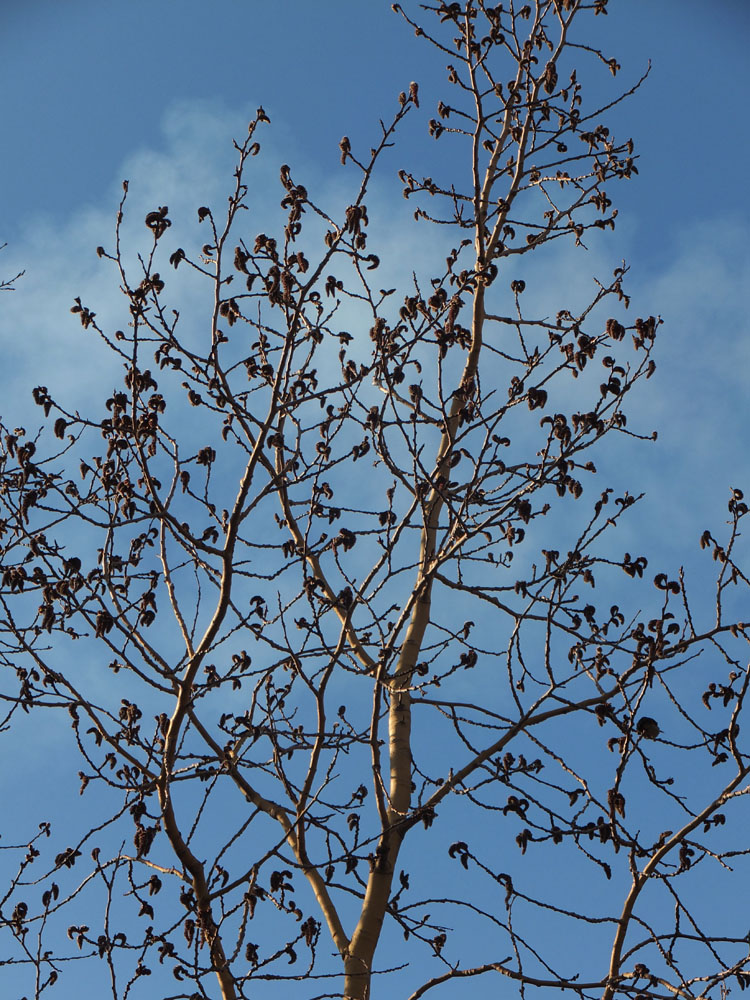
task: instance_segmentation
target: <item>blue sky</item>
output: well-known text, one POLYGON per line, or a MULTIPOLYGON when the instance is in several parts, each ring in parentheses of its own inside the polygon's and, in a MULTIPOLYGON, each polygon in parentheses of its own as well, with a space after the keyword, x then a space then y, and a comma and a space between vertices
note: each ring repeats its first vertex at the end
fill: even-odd
MULTIPOLYGON (((9 0, 2 9, 3 81, 8 95, 2 121, 9 151, 1 166, 3 227, 10 240, 37 211, 61 219, 83 204, 101 203, 129 152, 161 145, 164 111, 177 101, 208 101, 224 108, 246 112, 261 102, 309 160, 322 164, 334 162, 341 129, 367 131, 425 54, 408 32, 394 27, 396 19, 385 0, 330 0, 317 4, 288 0, 272 4, 225 0, 209 5, 192 0, 146 2, 30 0, 27 4, 9 0)), ((742 0, 716 0, 707 7, 698 0, 631 0, 611 5, 604 34, 623 66, 626 80, 640 73, 649 57, 655 63, 650 83, 624 111, 637 136, 645 177, 623 204, 651 224, 646 245, 665 262, 670 246, 660 247, 690 221, 737 214, 744 180, 743 132, 746 48, 750 30, 750 7, 742 0)))
MULTIPOLYGON (((335 200, 340 193, 339 140, 344 133, 369 145, 379 118, 391 114, 395 95, 413 79, 420 81, 423 112, 411 117, 400 148, 386 162, 386 175, 376 193, 385 207, 394 172, 420 145, 441 85, 443 67, 398 21, 385 0, 214 0, 210 4, 193 0, 5 0, 0 13, 0 84, 4 96, 0 196, 0 277, 26 270, 14 293, 0 293, 0 340, 3 356, 0 414, 7 421, 31 419, 30 388, 42 380, 70 399, 85 398, 104 381, 106 360, 81 353, 80 325, 68 312, 74 296, 83 294, 101 316, 116 315, 118 293, 110 272, 103 274, 94 247, 110 242, 122 179, 129 178, 135 205, 170 204, 170 215, 192 217, 197 205, 222 199, 231 178, 232 142, 261 103, 272 118, 260 180, 275 185, 279 163, 288 161, 306 182, 335 200)), ((659 430, 658 445, 626 448, 616 459, 629 465, 629 478, 648 491, 648 505, 623 529, 633 545, 700 573, 696 543, 704 526, 722 523, 729 486, 750 487, 748 433, 750 422, 750 326, 745 305, 750 287, 747 97, 747 53, 750 48, 750 3, 739 0, 611 0, 611 14, 599 20, 600 42, 623 66, 617 81, 629 86, 652 60, 650 80, 617 114, 618 130, 636 140, 639 176, 614 192, 620 215, 616 232, 587 256, 560 256, 548 282, 547 298, 627 258, 635 314, 660 313, 665 320, 651 392, 638 398, 642 430, 659 430)), ((426 251, 410 226, 401 227, 401 204, 380 225, 399 267, 426 251)), ((17 790, 24 779, 20 773, 9 785, 17 790)))
MULTIPOLYGON (((317 4, 291 0, 270 4, 223 0, 208 6, 195 0, 108 2, 35 0, 2 8, 2 79, 8 95, 3 121, 7 152, 0 162, 0 216, 3 274, 27 271, 16 292, 3 298, 4 319, 16 334, 3 345, 11 365, 4 396, 6 415, 12 400, 29 409, 28 380, 49 370, 83 396, 102 374, 92 362, 83 369, 70 346, 81 342, 68 304, 85 290, 101 312, 116 301, 116 288, 93 254, 111 233, 121 182, 126 176, 146 209, 165 202, 190 218, 197 203, 223 198, 232 163, 231 141, 260 103, 272 117, 264 166, 270 183, 280 162, 290 162, 311 186, 335 199, 340 183, 338 140, 345 133, 369 146, 379 117, 389 114, 395 95, 416 77, 424 95, 421 121, 413 117, 379 179, 392 184, 396 170, 421 148, 429 107, 439 95, 444 67, 401 25, 384 0, 338 0, 317 4)), ((654 391, 642 400, 643 419, 659 429, 660 446, 633 452, 645 489, 672 499, 679 530, 666 535, 652 515, 641 526, 677 560, 684 558, 684 537, 695 538, 724 503, 738 472, 737 455, 746 456, 747 394, 745 384, 750 358, 745 292, 749 284, 747 170, 749 138, 746 126, 746 48, 750 40, 750 6, 742 0, 714 0, 709 15, 700 0, 627 0, 596 21, 600 42, 623 65, 616 81, 632 85, 652 60, 651 77, 616 114, 617 128, 636 139, 640 175, 617 189, 618 231, 586 260, 565 258, 566 285, 627 258, 635 309, 664 317, 654 391), (690 486, 684 442, 690 440, 690 486)), ((393 242, 419 254, 419 239, 399 232, 393 242)))

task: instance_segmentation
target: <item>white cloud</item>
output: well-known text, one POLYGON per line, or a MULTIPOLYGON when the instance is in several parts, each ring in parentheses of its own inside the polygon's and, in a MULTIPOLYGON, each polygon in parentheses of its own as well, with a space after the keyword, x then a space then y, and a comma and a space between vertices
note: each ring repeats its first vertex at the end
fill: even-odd
POLYGON ((643 396, 644 417, 659 429, 660 440, 650 473, 661 481, 661 488, 671 497, 674 509, 673 528, 701 519, 724 509, 730 485, 749 489, 747 428, 750 417, 750 395, 747 388, 750 368, 750 325, 746 307, 747 289, 750 285, 750 254, 742 227, 731 219, 707 220, 684 230, 671 266, 643 281, 642 298, 661 314, 666 324, 661 330, 653 392, 643 396))
MULTIPOLYGON (((3 275, 25 270, 14 291, 3 294, 0 333, 5 364, 2 418, 11 422, 36 420, 29 390, 40 383, 48 386, 53 397, 75 408, 106 397, 120 364, 90 330, 84 331, 70 309, 77 295, 93 311, 104 329, 111 332, 128 322, 127 301, 119 290, 120 277, 111 262, 96 257, 97 245, 112 250, 117 207, 122 193, 121 180, 128 179, 130 187, 122 232, 125 259, 137 284, 137 251, 146 252, 150 241, 143 222, 147 212, 167 203, 174 224, 168 235, 170 248, 188 240, 201 245, 195 209, 205 203, 224 213, 234 162, 233 135, 241 141, 248 125, 244 115, 207 104, 180 102, 165 114, 163 128, 164 141, 160 149, 137 149, 126 157, 103 204, 72 206, 63 223, 44 217, 30 217, 18 241, 3 254, 3 275)), ((201 293, 194 282, 170 270, 165 255, 163 265, 171 273, 163 277, 178 288, 180 303, 185 310, 201 293)))
MULTIPOLYGON (((529 280, 523 303, 530 313, 553 316, 562 303, 573 308, 593 292, 592 274, 605 281, 622 255, 635 261, 629 284, 634 313, 654 310, 665 318, 657 350, 658 374, 634 400, 634 423, 640 431, 660 430, 659 444, 626 447, 622 453, 633 471, 626 478, 648 489, 655 506, 648 523, 660 524, 660 509, 673 509, 668 522, 675 536, 694 532, 696 521, 723 507, 727 486, 742 484, 748 404, 745 385, 750 353, 744 291, 750 286, 750 261, 742 228, 732 220, 700 223, 684 232, 671 265, 660 273, 644 276, 638 264, 638 240, 644 238, 631 223, 586 254, 562 242, 509 265, 497 288, 505 296, 510 278, 522 276, 529 280)), ((236 159, 231 139, 244 137, 248 115, 207 103, 179 102, 165 113, 161 147, 136 149, 126 157, 103 203, 72 208, 64 223, 31 217, 20 241, 2 255, 3 273, 26 270, 15 292, 2 294, 0 330, 6 362, 2 416, 11 423, 37 420, 29 389, 41 383, 75 407, 107 397, 119 364, 68 311, 79 294, 108 331, 128 323, 127 302, 118 289, 119 277, 110 263, 96 258, 96 245, 111 246, 122 178, 131 182, 122 236, 128 265, 137 267, 135 252, 149 246, 143 216, 158 205, 168 204, 173 225, 163 242, 170 247, 161 264, 171 303, 180 308, 185 336, 204 335, 205 290, 184 267, 175 273, 165 262, 169 252, 178 245, 199 246, 206 239, 196 221, 195 208, 204 203, 223 213, 236 159)), ((412 202, 393 201, 392 160, 387 161, 367 200, 372 222, 370 245, 384 263, 373 275, 375 287, 399 287, 400 294, 411 291, 412 270, 426 279, 444 266, 445 248, 426 224, 411 223, 412 202)), ((345 205, 358 178, 352 169, 326 172, 320 162, 295 162, 294 139, 278 124, 261 136, 265 153, 248 164, 249 208, 241 229, 250 237, 270 224, 271 213, 278 211, 277 168, 284 158, 292 161, 293 173, 324 204, 345 205)), ((363 315, 345 306, 340 323, 364 338, 363 315)), ((663 536, 662 528, 646 526, 646 535, 663 536)))

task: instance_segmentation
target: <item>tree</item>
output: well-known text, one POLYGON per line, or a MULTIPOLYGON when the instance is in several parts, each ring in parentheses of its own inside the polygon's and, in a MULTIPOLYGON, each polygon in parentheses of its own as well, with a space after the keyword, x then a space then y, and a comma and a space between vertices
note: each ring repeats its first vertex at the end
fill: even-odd
POLYGON ((1 475, 3 730, 11 741, 67 711, 81 771, 75 838, 45 815, 36 835, 5 855, 18 860, 0 904, 5 953, 30 973, 34 997, 84 975, 114 996, 245 997, 260 990, 364 999, 388 988, 415 999, 440 986, 498 974, 522 995, 533 988, 612 997, 717 996, 748 982, 748 938, 703 902, 705 878, 745 863, 742 812, 750 768, 739 728, 750 675, 740 658, 746 637, 734 589, 749 583, 734 556, 746 507, 740 489, 731 490, 727 538, 706 530, 700 542, 716 562, 715 598, 692 606, 682 573, 659 571, 617 545, 616 531, 642 497, 596 481, 595 457, 611 455, 618 437, 651 437, 627 422, 628 394, 652 375, 659 318, 627 320, 626 265, 596 284, 590 302, 546 316, 526 304, 545 270, 519 273, 561 239, 580 245, 616 224, 608 184, 637 173, 633 143, 614 138, 606 115, 638 87, 590 105, 582 80, 621 69, 584 32, 607 0, 543 0, 518 8, 469 1, 393 10, 449 63, 449 85, 428 128, 439 144, 428 169, 399 171, 404 194, 426 227, 425 258, 399 287, 380 289, 367 202, 376 170, 421 103, 418 85, 411 83, 369 152, 342 138, 340 159, 356 182, 342 217, 327 212, 285 164, 280 170, 283 222, 274 236, 247 228, 248 179, 268 118, 261 107, 241 142, 226 214, 200 206, 201 247, 174 247, 166 203, 147 214, 148 242, 134 273, 121 239, 128 192, 125 181, 113 248, 97 251, 115 269, 127 304, 127 322, 109 331, 80 297, 72 310, 122 363, 122 381, 90 415, 69 410, 42 385, 32 391, 46 421, 38 435, 4 425, 1 475), (210 289, 203 333, 195 338, 169 299, 169 265, 210 289), (429 273, 433 239, 446 261, 429 273))
MULTIPOLYGON (((17 273, 11 278, 0 278, 0 291, 14 291, 14 284, 19 278, 23 276, 23 271, 17 273)), ((0 251, 4 249, 8 245, 4 243, 5 244, 0 245, 0 251)))

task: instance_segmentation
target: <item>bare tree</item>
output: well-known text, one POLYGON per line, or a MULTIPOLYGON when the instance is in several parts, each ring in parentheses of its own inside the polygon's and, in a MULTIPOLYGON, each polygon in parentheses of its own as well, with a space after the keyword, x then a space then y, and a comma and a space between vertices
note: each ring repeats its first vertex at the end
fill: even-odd
POLYGON ((166 203, 145 216, 150 240, 134 270, 122 241, 128 184, 124 184, 113 248, 97 251, 116 271, 128 313, 121 330, 108 330, 80 297, 72 310, 122 363, 122 381, 92 413, 73 412, 41 385, 33 390, 46 422, 36 435, 3 427, 1 642, 5 740, 21 761, 30 728, 68 713, 82 799, 67 818, 44 815, 37 835, 2 854, 7 883, 0 905, 5 974, 29 972, 27 995, 97 983, 98 995, 238 998, 261 995, 421 997, 444 983, 462 992, 465 977, 501 976, 508 989, 570 991, 582 997, 717 997, 748 983, 748 939, 729 909, 705 902, 726 871, 746 864, 743 806, 750 768, 739 730, 750 674, 741 660, 746 627, 730 612, 748 581, 734 557, 746 503, 732 490, 726 538, 706 531, 700 542, 715 562, 715 593, 691 607, 683 573, 656 570, 616 541, 641 496, 596 480, 596 455, 606 459, 623 435, 652 437, 626 420, 628 393, 653 373, 658 318, 627 320, 626 266, 594 284, 591 300, 547 315, 534 308, 527 285, 550 283, 550 243, 581 244, 616 224, 608 184, 636 173, 633 142, 614 138, 606 114, 641 83, 610 99, 588 103, 582 79, 600 94, 619 64, 591 43, 593 15, 606 14, 606 0, 540 0, 527 4, 441 3, 393 8, 448 66, 449 87, 430 122, 432 175, 402 169, 398 176, 425 229, 425 257, 397 288, 380 289, 367 201, 375 171, 420 104, 412 82, 368 153, 343 137, 340 158, 355 186, 341 218, 328 213, 285 164, 280 171, 283 220, 276 234, 256 233, 244 209, 267 115, 260 109, 241 142, 227 213, 198 208, 202 247, 174 247, 166 203), (191 333, 168 297, 170 264, 212 291, 201 333, 191 333), (437 244, 443 265, 425 274, 437 244))

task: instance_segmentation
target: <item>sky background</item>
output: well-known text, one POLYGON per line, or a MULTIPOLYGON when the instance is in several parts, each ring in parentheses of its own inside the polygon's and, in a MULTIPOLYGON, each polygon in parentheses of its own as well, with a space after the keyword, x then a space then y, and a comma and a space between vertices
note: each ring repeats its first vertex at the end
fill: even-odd
MULTIPOLYGON (((177 236, 180 213, 192 221, 197 205, 222 203, 231 182, 233 136, 239 137, 261 103, 274 123, 264 139, 265 160, 258 173, 261 211, 266 181, 277 186, 278 165, 286 161, 309 188, 334 200, 342 193, 338 143, 344 133, 368 147, 377 135, 378 119, 391 116, 397 93, 418 79, 423 109, 410 119, 398 150, 384 161, 385 175, 374 196, 386 207, 396 170, 418 152, 442 88, 443 64, 400 23, 385 0, 214 0, 209 4, 192 0, 5 0, 0 7, 0 87, 4 95, 0 184, 0 278, 25 270, 14 291, 0 293, 0 416, 9 424, 34 420, 29 389, 42 382, 62 398, 106 397, 108 377, 97 354, 81 353, 81 327, 68 308, 79 293, 100 317, 116 316, 120 298, 113 275, 95 256, 96 245, 110 245, 122 180, 128 178, 135 206, 169 205, 177 236)), ((631 86, 652 60, 650 79, 616 116, 619 135, 635 138, 640 176, 609 191, 620 211, 617 230, 587 255, 560 256, 540 298, 546 299, 627 259, 633 315, 660 314, 665 321, 656 353, 658 372, 638 401, 641 431, 659 430, 659 443, 620 452, 630 483, 648 492, 648 502, 625 529, 648 555, 655 551, 672 569, 684 562, 700 581, 697 542, 703 528, 722 524, 730 485, 749 489, 750 333, 746 304, 750 282, 747 98, 747 53, 750 48, 750 4, 743 0, 612 0, 610 15, 600 19, 598 42, 623 65, 616 83, 631 86)), ((393 249, 393 266, 411 269, 425 249, 411 227, 400 228, 406 202, 394 207, 392 233, 381 212, 379 236, 393 249)))

